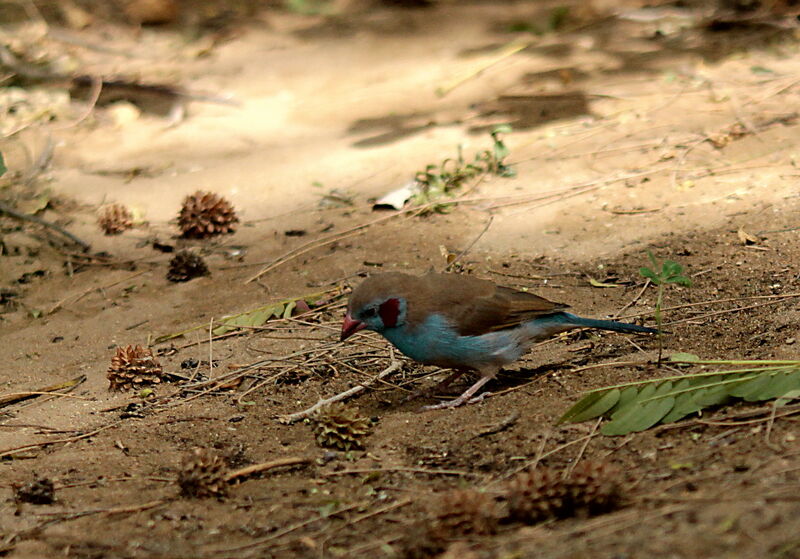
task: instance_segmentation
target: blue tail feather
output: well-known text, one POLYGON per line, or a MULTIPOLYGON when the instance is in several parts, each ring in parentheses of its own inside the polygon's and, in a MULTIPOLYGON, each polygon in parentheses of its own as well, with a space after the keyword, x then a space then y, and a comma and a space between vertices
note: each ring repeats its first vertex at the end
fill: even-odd
POLYGON ((586 318, 577 316, 570 313, 561 313, 566 318, 568 322, 577 326, 621 332, 658 334, 656 333, 660 332, 656 329, 629 323, 624 323, 615 321, 586 318))

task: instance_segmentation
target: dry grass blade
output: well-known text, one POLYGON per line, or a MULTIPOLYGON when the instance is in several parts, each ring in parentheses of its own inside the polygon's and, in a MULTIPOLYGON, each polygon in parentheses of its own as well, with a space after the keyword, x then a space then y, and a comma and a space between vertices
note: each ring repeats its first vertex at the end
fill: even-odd
MULTIPOLYGON (((416 215, 442 204, 442 200, 404 209, 358 225, 344 231, 326 236, 303 244, 289 251, 280 257, 270 262, 256 274, 246 280, 246 284, 257 280, 267 273, 292 260, 315 249, 325 246, 356 235, 375 225, 400 217, 416 215)), ((495 198, 475 197, 466 197, 447 199, 445 203, 454 205, 463 203, 495 200, 495 198)))
POLYGON ((446 84, 436 88, 436 95, 442 98, 464 83, 479 76, 491 67, 516 54, 524 50, 531 45, 531 41, 525 40, 514 40, 496 50, 491 58, 473 65, 462 75, 446 84))
POLYGON ((146 269, 117 280, 104 285, 91 287, 76 295, 71 295, 62 299, 52 306, 47 312, 47 314, 52 314, 59 310, 68 304, 73 304, 77 302, 94 291, 102 291, 120 284, 129 281, 146 273, 146 269))
POLYGON ((246 280, 245 283, 250 283, 257 280, 270 271, 310 251, 355 235, 372 226, 385 221, 408 214, 410 210, 403 210, 359 225, 339 233, 332 234, 317 240, 307 242, 296 248, 291 250, 284 255, 274 260, 254 275, 246 280))
POLYGON ((4 450, 0 450, 0 458, 13 455, 38 448, 59 444, 64 444, 71 443, 91 437, 101 432, 117 426, 124 420, 118 420, 104 426, 82 434, 71 437, 28 444, 10 448, 4 450))
POLYGON ((40 390, 8 394, 0 396, 0 407, 10 405, 40 395, 47 395, 69 397, 81 399, 89 399, 75 396, 70 396, 67 394, 86 380, 86 375, 81 375, 65 382, 41 388, 40 390))

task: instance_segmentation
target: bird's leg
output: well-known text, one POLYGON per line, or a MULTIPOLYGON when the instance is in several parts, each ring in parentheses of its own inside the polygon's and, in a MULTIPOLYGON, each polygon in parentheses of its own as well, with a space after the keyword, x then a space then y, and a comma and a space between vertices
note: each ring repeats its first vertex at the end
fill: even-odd
POLYGON ((403 403, 407 402, 422 396, 429 396, 436 392, 446 388, 467 371, 464 370, 455 370, 446 378, 430 388, 426 389, 418 389, 413 392, 403 400, 403 403))
MULTIPOLYGON (((427 411, 439 409, 452 408, 457 407, 472 401, 473 396, 487 383, 495 376, 493 375, 482 375, 480 379, 476 382, 462 394, 458 397, 452 400, 435 405, 425 406, 420 411, 427 411)), ((477 398, 473 401, 479 401, 483 398, 477 398)))

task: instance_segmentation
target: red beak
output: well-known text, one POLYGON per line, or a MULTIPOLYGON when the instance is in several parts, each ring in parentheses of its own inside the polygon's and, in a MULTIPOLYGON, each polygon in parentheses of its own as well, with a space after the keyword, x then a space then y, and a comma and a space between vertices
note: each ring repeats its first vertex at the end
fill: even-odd
POLYGON ((344 341, 351 336, 366 327, 366 324, 360 321, 353 319, 348 312, 344 319, 342 326, 342 330, 340 338, 340 341, 344 341))

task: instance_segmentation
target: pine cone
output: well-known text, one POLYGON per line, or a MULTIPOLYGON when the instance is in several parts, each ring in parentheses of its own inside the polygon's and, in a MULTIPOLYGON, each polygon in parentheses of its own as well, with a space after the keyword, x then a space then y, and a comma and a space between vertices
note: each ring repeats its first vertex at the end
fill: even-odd
POLYGON ((173 23, 177 20, 180 14, 180 8, 177 0, 128 0, 127 4, 124 8, 125 13, 131 22, 143 25, 159 25, 173 23))
POLYGON ((184 282, 200 276, 211 275, 208 267, 202 257, 186 250, 181 250, 169 261, 169 269, 167 273, 167 280, 174 282, 184 282))
POLYGON ((226 199, 212 192, 197 192, 185 198, 178 217, 178 223, 184 237, 201 239, 221 234, 233 233, 239 220, 233 207, 226 199))
POLYGON ((361 416, 357 409, 339 403, 335 403, 317 410, 311 419, 315 422, 314 431, 318 444, 323 447, 336 448, 347 451, 353 448, 362 448, 362 438, 368 434, 371 428, 371 422, 369 418, 361 416))
POLYGON ((177 479, 183 497, 200 498, 214 497, 220 499, 227 495, 228 485, 226 479, 226 467, 225 460, 217 454, 207 448, 194 448, 189 454, 184 457, 177 479))
POLYGON ((609 512, 618 506, 620 498, 620 484, 616 481, 617 469, 602 463, 580 463, 573 471, 569 477, 562 479, 562 473, 551 469, 539 469, 517 475, 510 483, 508 489, 508 500, 509 516, 512 520, 533 524, 551 518, 567 518, 575 516, 585 517, 609 512))
POLYGON ((23 502, 40 505, 43 504, 52 504, 55 499, 55 489, 53 481, 47 478, 35 478, 33 481, 21 486, 15 487, 15 501, 19 503, 23 502))
POLYGON ((98 218, 98 225, 106 235, 115 235, 133 227, 133 217, 130 211, 124 205, 118 204, 111 204, 102 209, 98 218))
POLYGON ((453 540, 469 535, 486 535, 496 533, 500 515, 496 502, 492 496, 471 489, 461 490, 457 489, 444 493, 429 507, 427 518, 413 524, 402 544, 402 556, 408 559, 426 559, 437 555, 445 551, 453 540))
POLYGON ((161 383, 164 376, 161 365, 154 357, 151 350, 138 345, 129 345, 125 347, 118 347, 115 354, 111 360, 111 364, 107 372, 107 377, 110 382, 109 390, 128 390, 132 388, 161 383))
POLYGON ((426 519, 415 522, 409 526, 405 535, 400 542, 400 551, 399 556, 405 559, 429 559, 432 557, 436 557, 446 550, 448 544, 447 535, 439 531, 426 519))
POLYGON ((434 516, 433 524, 446 531, 452 536, 458 536, 470 534, 478 534, 482 535, 494 533, 497 527, 499 515, 495 501, 491 495, 470 489, 455 489, 443 494, 433 508, 434 516))

